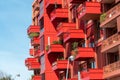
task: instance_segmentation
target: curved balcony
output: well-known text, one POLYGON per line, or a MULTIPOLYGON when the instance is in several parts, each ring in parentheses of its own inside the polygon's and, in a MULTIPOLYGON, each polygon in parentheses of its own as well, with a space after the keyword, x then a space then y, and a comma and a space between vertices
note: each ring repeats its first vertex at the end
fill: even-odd
POLYGON ((31 38, 39 36, 40 28, 41 27, 37 26, 30 25, 27 30, 27 33, 29 36, 31 38))
POLYGON ((41 76, 40 75, 38 76, 39 75, 34 75, 33 77, 32 75, 32 80, 41 80, 41 76))
POLYGON ((40 44, 40 38, 39 37, 35 37, 31 39, 31 45, 34 46, 39 46, 40 44))
POLYGON ((57 27, 58 32, 57 36, 60 36, 67 32, 69 29, 75 29, 76 25, 75 23, 60 23, 57 27))
POLYGON ((71 54, 76 55, 75 58, 75 60, 82 60, 80 61, 84 60, 82 61, 90 59, 95 57, 95 52, 93 48, 89 48, 87 47, 85 48, 79 47, 77 51, 78 52, 74 52, 71 54))
POLYGON ((85 34, 84 34, 83 30, 77 29, 71 29, 67 31, 64 35, 64 42, 66 42, 70 41, 71 42, 78 41, 85 38, 85 34))
POLYGON ((84 20, 88 20, 93 19, 94 20, 99 19, 99 17, 101 13, 101 4, 97 2, 85 2, 84 4, 80 5, 79 6, 77 9, 78 14, 78 18, 84 20))
POLYGON ((63 70, 67 69, 67 64, 68 60, 59 60, 53 63, 52 64, 52 69, 55 70, 63 70))
POLYGON ((119 15, 120 17, 120 3, 118 4, 114 7, 109 10, 105 13, 102 14, 100 18, 100 22, 101 21, 100 27, 105 28, 107 28, 114 27, 114 26, 116 23, 116 19, 119 15))
POLYGON ((55 10, 51 12, 50 17, 52 22, 57 22, 62 21, 68 19, 68 9, 64 8, 59 8, 55 9, 55 10))

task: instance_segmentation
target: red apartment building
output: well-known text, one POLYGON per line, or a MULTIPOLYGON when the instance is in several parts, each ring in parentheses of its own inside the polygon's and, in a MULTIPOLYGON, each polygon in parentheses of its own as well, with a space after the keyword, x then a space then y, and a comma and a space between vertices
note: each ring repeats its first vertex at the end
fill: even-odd
POLYGON ((67 80, 78 80, 79 76, 82 80, 120 80, 120 60, 119 62, 120 56, 120 38, 119 34, 120 30, 120 22, 119 24, 120 18, 120 0, 34 0, 34 1, 32 5, 32 24, 28 27, 27 32, 28 36, 30 37, 31 43, 31 48, 29 51, 31 57, 30 57, 25 60, 25 64, 28 68, 28 70, 33 70, 34 74, 32 77, 32 80, 66 80, 66 74, 68 69, 68 75, 67 80), (70 56, 74 56, 74 61, 70 61, 70 56))

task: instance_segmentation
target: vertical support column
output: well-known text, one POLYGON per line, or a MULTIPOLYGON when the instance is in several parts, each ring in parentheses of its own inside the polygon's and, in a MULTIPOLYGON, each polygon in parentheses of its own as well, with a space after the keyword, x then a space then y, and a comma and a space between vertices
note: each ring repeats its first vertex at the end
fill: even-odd
POLYGON ((117 19, 117 31, 120 32, 120 15, 117 19))
POLYGON ((120 61, 120 46, 119 44, 118 49, 119 59, 120 61))

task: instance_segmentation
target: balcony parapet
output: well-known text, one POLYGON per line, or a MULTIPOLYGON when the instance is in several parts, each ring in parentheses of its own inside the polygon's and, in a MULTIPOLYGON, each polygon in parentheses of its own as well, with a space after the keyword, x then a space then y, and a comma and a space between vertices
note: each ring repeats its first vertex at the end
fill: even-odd
POLYGON ((99 2, 87 2, 87 1, 84 3, 79 5, 78 9, 77 7, 78 17, 80 19, 86 20, 95 19, 99 19, 99 15, 101 14, 101 6, 99 2))
POLYGON ((107 50, 120 44, 120 34, 117 33, 109 37, 102 42, 102 45, 101 52, 107 51, 107 50))
POLYGON ((113 20, 114 22, 115 18, 117 18, 120 14, 120 3, 118 4, 109 10, 105 13, 103 13, 100 17, 100 23, 101 21, 100 27, 105 27, 103 28, 107 27, 111 27, 109 25, 109 22, 111 24, 113 20))
POLYGON ((108 78, 113 77, 120 74, 120 60, 118 61, 108 65, 103 68, 103 76, 104 78, 108 78))

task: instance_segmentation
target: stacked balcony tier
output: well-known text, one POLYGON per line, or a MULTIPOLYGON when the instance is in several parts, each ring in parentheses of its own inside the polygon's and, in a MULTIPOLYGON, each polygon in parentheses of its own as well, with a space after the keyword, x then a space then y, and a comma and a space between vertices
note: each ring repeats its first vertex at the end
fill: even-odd
POLYGON ((103 70, 101 69, 89 69, 88 71, 82 72, 81 71, 81 76, 82 80, 104 80, 103 77, 103 70))
POLYGON ((41 76, 37 76, 36 75, 32 76, 32 80, 41 80, 41 76))
POLYGON ((39 63, 37 58, 28 58, 25 60, 25 64, 28 68, 28 70, 40 69, 40 63, 39 63))
POLYGON ((48 54, 50 54, 55 53, 53 54, 63 53, 64 51, 64 49, 62 45, 58 44, 53 44, 49 46, 48 54))
POLYGON ((101 52, 103 53, 109 50, 109 51, 116 50, 118 48, 116 46, 120 45, 120 35, 117 33, 113 35, 104 40, 103 40, 101 48, 101 52))
POLYGON ((118 62, 115 62, 104 67, 103 70, 103 77, 106 79, 111 77, 115 77, 115 76, 120 74, 120 61, 116 61, 118 62))
POLYGON ((68 20, 68 9, 64 8, 58 8, 54 10, 53 10, 50 15, 51 21, 54 22, 60 22, 66 20, 68 20))
POLYGON ((31 45, 34 46, 40 45, 40 38, 39 37, 35 37, 31 39, 31 45))
POLYGON ((71 29, 67 31, 64 35, 64 42, 71 42, 78 41, 85 38, 85 34, 84 34, 83 30, 77 29, 71 29))
POLYGON ((87 48, 89 47, 84 48, 80 47, 77 49, 77 52, 72 52, 72 55, 76 55, 75 58, 75 60, 81 60, 82 61, 90 59, 95 57, 95 52, 93 48, 87 48))
POLYGON ((78 18, 84 20, 88 20, 93 19, 94 20, 99 19, 99 15, 101 14, 101 4, 97 2, 85 2, 84 4, 80 5, 79 6, 77 9, 78 14, 78 18))
POLYGON ((57 36, 61 36, 65 33, 70 29, 75 29, 76 25, 75 23, 60 23, 57 27, 58 32, 57 36))
POLYGON ((29 28, 27 30, 27 32, 30 38, 37 37, 39 36, 40 28, 39 26, 34 26, 33 25, 29 26, 29 28))
POLYGON ((63 5, 62 4, 62 0, 46 0, 46 7, 48 10, 52 10, 56 8, 55 7, 63 5))
POLYGON ((100 26, 100 27, 105 28, 110 28, 115 26, 116 22, 116 19, 119 15, 120 17, 120 3, 118 4, 109 10, 107 12, 102 14, 100 18, 101 23, 100 26))
POLYGON ((56 62, 52 63, 52 69, 55 70, 63 70, 67 69, 67 65, 68 61, 66 60, 57 60, 56 62))

